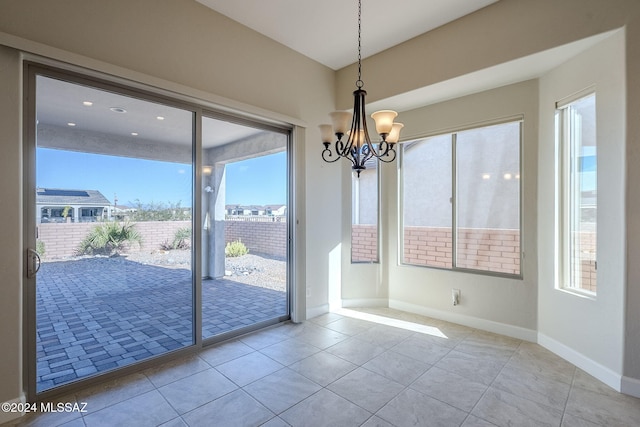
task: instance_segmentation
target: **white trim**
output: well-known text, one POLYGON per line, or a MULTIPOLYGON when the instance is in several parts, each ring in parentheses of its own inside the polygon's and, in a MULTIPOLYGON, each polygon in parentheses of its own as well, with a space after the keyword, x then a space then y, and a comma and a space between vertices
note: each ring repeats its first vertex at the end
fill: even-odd
POLYGON ((330 312, 330 305, 328 304, 324 304, 319 306, 307 308, 306 313, 306 319, 308 320, 326 313, 330 312))
POLYGON ((640 398, 640 381, 639 379, 622 376, 621 383, 621 392, 632 396, 640 398))
POLYGON ((388 307, 408 312, 447 321, 454 323, 503 335, 514 338, 532 342, 536 342, 537 338, 537 332, 533 330, 479 318, 450 312, 433 309, 401 301, 390 299, 388 307))
POLYGON ((563 98, 556 102, 556 109, 562 109, 566 108, 570 104, 576 101, 596 93, 596 89, 595 85, 590 85, 590 86, 582 89, 578 91, 563 98))
MULTIPOLYGON (((0 425, 5 423, 19 418, 25 415, 25 412, 6 412, 0 410, 0 425)), ((2 403, 17 404, 26 404, 26 398, 24 394, 21 394, 21 396, 7 401, 2 403)))
POLYGON ((367 299, 343 299, 342 302, 341 307, 345 308, 346 307, 389 307, 387 298, 369 298, 367 299))
MULTIPOLYGON (((553 339, 541 333, 538 333, 538 343, 542 346, 571 363, 599 380, 620 393, 622 376, 621 375, 602 365, 560 342, 553 339)), ((637 390, 640 391, 640 386, 637 390)), ((640 381, 636 380, 639 384, 640 381)))

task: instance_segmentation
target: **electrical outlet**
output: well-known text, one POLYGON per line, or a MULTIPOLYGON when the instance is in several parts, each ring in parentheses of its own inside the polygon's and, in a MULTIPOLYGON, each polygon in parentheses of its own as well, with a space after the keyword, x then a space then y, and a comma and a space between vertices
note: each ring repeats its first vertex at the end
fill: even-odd
POLYGON ((452 302, 454 306, 457 306, 460 302, 460 293, 461 293, 459 289, 452 289, 452 302))

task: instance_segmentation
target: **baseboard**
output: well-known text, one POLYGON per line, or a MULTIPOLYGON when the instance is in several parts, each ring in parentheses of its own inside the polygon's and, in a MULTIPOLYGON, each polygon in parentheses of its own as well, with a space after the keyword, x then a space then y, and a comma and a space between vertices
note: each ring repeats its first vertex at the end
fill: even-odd
MULTIPOLYGON (((538 343, 542 346, 571 363, 607 385, 617 391, 621 393, 621 385, 622 379, 621 375, 600 364, 571 348, 541 333, 538 333, 538 343)), ((634 386, 639 388, 640 382, 634 380, 639 383, 634 386)))
POLYGON ((621 382, 621 392, 635 397, 640 398, 640 381, 639 379, 623 376, 621 382))
POLYGON ((310 307, 307 308, 306 313, 306 319, 308 320, 321 315, 329 312, 330 308, 329 304, 324 304, 319 306, 308 308, 310 307))
MULTIPOLYGON (((19 418, 24 415, 24 412, 5 412, 3 409, 0 413, 0 425, 7 422, 12 421, 19 418)), ((26 398, 23 394, 22 396, 8 401, 6 403, 10 404, 23 404, 26 402, 26 398)), ((4 404, 5 402, 1 402, 4 404)))
POLYGON ((533 342, 537 342, 537 332, 533 330, 475 317, 430 308, 397 300, 389 299, 389 307, 400 310, 412 313, 426 316, 482 330, 523 340, 533 342))
POLYGON ((368 299, 342 299, 342 307, 388 307, 388 300, 385 298, 372 298, 368 299))

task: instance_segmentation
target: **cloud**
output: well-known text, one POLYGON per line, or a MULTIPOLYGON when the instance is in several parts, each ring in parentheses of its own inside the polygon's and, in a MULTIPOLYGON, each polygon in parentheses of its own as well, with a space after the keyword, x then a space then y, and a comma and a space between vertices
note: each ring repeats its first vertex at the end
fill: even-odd
POLYGON ((178 172, 180 174, 184 174, 187 172, 183 169, 179 169, 178 172))

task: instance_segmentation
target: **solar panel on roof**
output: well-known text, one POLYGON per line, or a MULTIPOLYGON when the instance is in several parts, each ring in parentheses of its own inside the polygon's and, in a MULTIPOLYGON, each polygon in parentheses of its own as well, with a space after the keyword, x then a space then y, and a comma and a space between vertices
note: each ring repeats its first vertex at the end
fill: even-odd
POLYGON ((49 189, 38 190, 38 195, 47 196, 52 196, 73 197, 90 197, 86 191, 76 190, 49 189))

